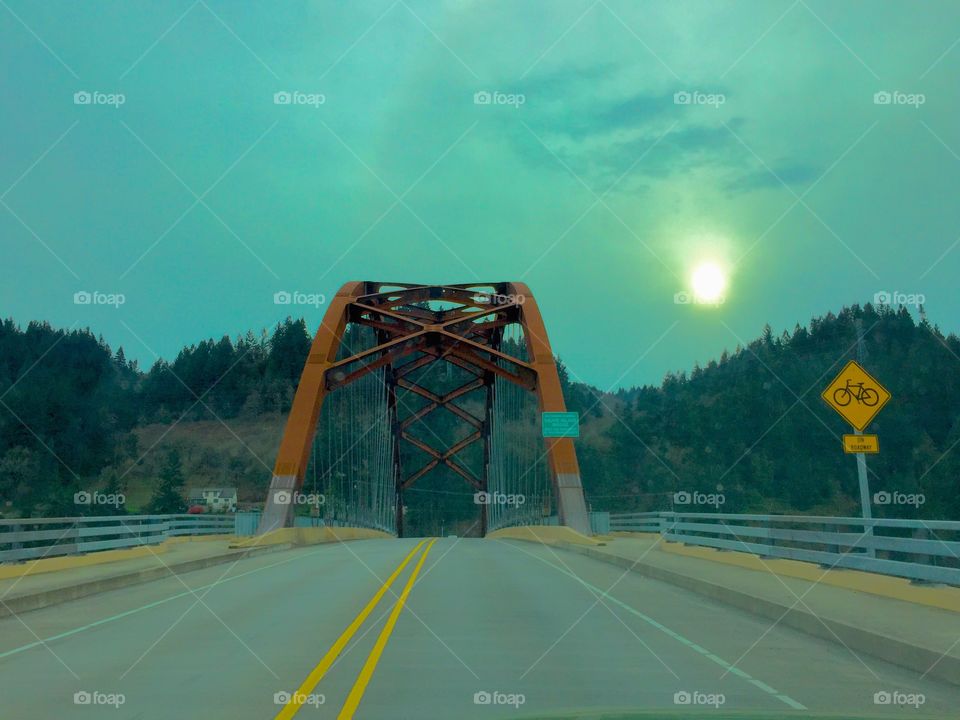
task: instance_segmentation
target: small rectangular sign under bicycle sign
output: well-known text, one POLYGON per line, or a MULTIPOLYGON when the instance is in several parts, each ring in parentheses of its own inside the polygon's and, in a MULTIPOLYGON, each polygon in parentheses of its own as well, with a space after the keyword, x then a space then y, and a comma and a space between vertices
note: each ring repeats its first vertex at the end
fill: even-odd
POLYGON ((891 393, 856 362, 851 360, 821 394, 821 397, 859 432, 868 425, 891 398, 891 393))
POLYGON ((867 454, 875 454, 879 453, 879 440, 877 435, 845 434, 842 437, 844 452, 850 454, 864 453, 867 454))

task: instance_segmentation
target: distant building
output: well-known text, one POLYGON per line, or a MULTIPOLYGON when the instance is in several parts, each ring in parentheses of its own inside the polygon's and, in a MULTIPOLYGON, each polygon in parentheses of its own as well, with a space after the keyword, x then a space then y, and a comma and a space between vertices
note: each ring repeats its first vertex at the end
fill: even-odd
POLYGON ((196 505, 200 505, 208 507, 212 512, 236 512, 237 508, 237 488, 191 488, 188 493, 188 502, 191 506, 196 505))

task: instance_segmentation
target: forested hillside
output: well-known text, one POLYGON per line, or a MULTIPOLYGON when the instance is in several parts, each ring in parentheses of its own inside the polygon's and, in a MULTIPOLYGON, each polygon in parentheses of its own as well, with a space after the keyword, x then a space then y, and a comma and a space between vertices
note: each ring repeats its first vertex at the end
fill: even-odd
MULTIPOLYGON (((881 454, 869 457, 871 491, 923 492, 926 501, 919 509, 909 506, 874 508, 875 515, 959 518, 960 509, 960 341, 954 334, 947 337, 924 321, 917 324, 907 311, 867 306, 824 316, 777 338, 767 327, 761 337, 685 374, 669 375, 659 388, 643 387, 616 394, 622 404, 608 433, 610 450, 605 452, 589 445, 578 450, 595 508, 670 509, 673 491, 723 492, 725 511, 859 513, 855 458, 842 452, 841 435, 852 430, 820 397, 820 393, 848 360, 857 358, 857 319, 864 330, 864 364, 894 395, 868 430, 880 436, 881 454)), ((579 410, 590 404, 574 396, 579 410)), ((606 398, 601 404, 616 408, 606 398)))
MULTIPOLYGON (((958 518, 960 465, 960 439, 960 340, 914 318, 906 311, 867 305, 825 315, 778 337, 768 328, 746 347, 723 350, 706 366, 667 376, 659 387, 647 386, 607 393, 570 381, 561 363, 561 373, 569 409, 581 412, 583 432, 577 446, 588 501, 595 510, 669 510, 675 491, 722 493, 724 511, 858 513, 854 458, 841 452, 840 436, 850 429, 819 397, 820 391, 857 351, 857 321, 862 326, 864 363, 895 397, 869 429, 880 436, 881 454, 869 458, 872 489, 924 494, 923 505, 874 508, 875 514, 958 518)), ((21 328, 11 319, 0 324, 0 506, 4 515, 76 515, 73 494, 81 489, 110 488, 128 493, 127 510, 172 509, 171 499, 183 485, 237 485, 242 499, 257 500, 269 481, 269 465, 311 341, 304 321, 287 319, 271 332, 205 341, 183 349, 172 362, 158 362, 146 372, 85 330, 63 331, 35 321, 21 328)), ((449 498, 435 481, 422 487, 433 494, 422 510, 435 522, 473 510, 458 497, 470 491, 451 480, 449 498)))
MULTIPOLYGON (((130 494, 135 509, 147 509, 140 484, 158 488, 164 475, 180 475, 183 484, 228 484, 269 482, 269 473, 251 452, 238 452, 218 438, 223 449, 205 443, 211 431, 196 432, 197 428, 243 418, 238 427, 264 423, 275 436, 291 401, 310 343, 304 320, 288 320, 276 326, 272 335, 248 333, 239 339, 209 340, 184 348, 172 362, 159 361, 146 373, 125 359, 122 347, 114 353, 103 338, 96 338, 87 330, 60 331, 45 323, 32 322, 22 329, 9 319, 0 324, 0 511, 10 515, 77 515, 74 492, 116 486, 130 494)), ((264 457, 273 450, 269 442, 257 453, 264 457)), ((154 506, 158 510, 175 509, 167 502, 154 506)), ((236 433, 227 434, 228 442, 237 445, 236 433)))

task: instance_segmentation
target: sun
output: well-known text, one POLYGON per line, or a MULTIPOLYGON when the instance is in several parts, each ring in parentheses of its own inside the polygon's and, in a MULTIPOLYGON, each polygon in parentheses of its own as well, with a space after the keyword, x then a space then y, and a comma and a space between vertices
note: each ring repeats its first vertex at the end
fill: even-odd
POLYGON ((693 295, 698 302, 711 303, 717 303, 722 301, 727 287, 727 276, 720 266, 712 262, 703 262, 694 269, 691 279, 693 295))

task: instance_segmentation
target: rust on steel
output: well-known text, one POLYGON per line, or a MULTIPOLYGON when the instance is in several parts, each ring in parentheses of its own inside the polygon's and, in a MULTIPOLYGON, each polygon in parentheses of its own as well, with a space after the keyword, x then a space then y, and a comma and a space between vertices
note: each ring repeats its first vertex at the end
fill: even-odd
MULTIPOLYGON (((361 281, 345 283, 329 304, 312 344, 297 388, 276 459, 270 489, 258 533, 290 525, 293 505, 273 503, 276 492, 301 488, 324 399, 330 393, 374 371, 384 369, 388 395, 388 406, 394 426, 398 533, 402 533, 402 494, 421 477, 442 463, 478 490, 487 490, 491 397, 497 376, 536 394, 541 413, 566 411, 559 376, 542 316, 532 292, 524 283, 513 282, 428 285, 361 281), (473 432, 443 451, 406 432, 409 425, 441 407, 471 426, 473 432), (472 379, 442 395, 414 382, 411 373, 434 362, 448 362, 466 371, 472 379), (375 347, 337 359, 347 324, 371 327, 377 340, 375 347), (523 329, 528 359, 521 360, 500 351, 505 326, 518 323, 523 329), (484 443, 484 469, 479 477, 455 458, 460 451, 477 442, 484 443), (486 417, 476 417, 452 401, 483 387, 487 391, 486 417), (400 465, 400 443, 410 443, 428 455, 427 463, 405 475, 400 465), (423 407, 402 420, 397 417, 397 389, 415 393, 428 401, 423 407), (442 303, 443 309, 429 310, 431 301, 442 303)), ((569 438, 543 438, 560 522, 585 534, 591 534, 573 439, 569 438)), ((486 531, 486 505, 480 505, 482 532, 486 531)))

